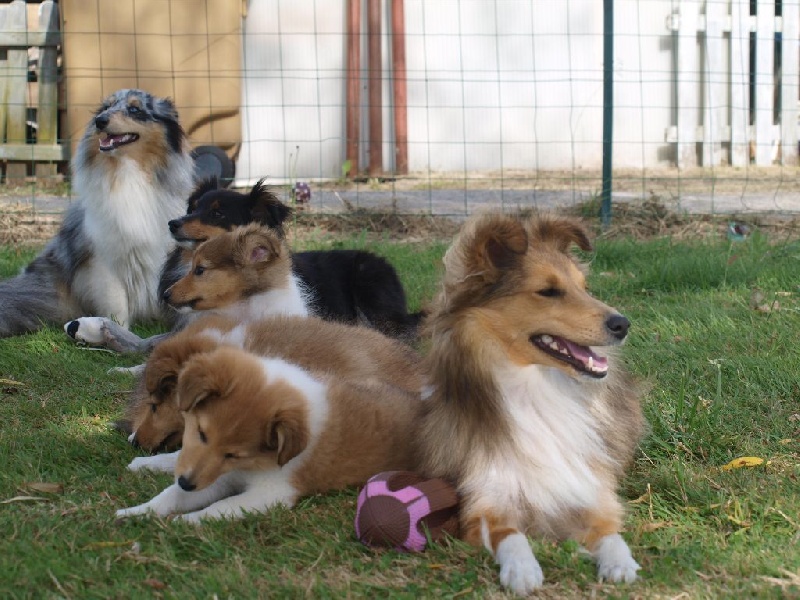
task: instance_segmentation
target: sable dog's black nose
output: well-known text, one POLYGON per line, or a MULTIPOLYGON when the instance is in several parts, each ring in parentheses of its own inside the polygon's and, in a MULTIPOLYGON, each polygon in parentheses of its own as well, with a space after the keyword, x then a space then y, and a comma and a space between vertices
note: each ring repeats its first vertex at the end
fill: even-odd
POLYGON ((196 487, 196 485, 189 482, 183 475, 178 478, 178 484, 183 490, 188 491, 193 491, 196 487))
POLYGON ((171 233, 175 234, 180 227, 181 226, 181 222, 179 220, 175 219, 176 220, 170 220, 168 223, 169 228, 171 233))
POLYGON ((630 325, 629 319, 620 314, 614 314, 607 319, 606 326, 613 336, 621 340, 625 338, 628 332, 630 325))
POLYGON ((171 297, 171 288, 167 288, 163 293, 162 296, 163 301, 168 302, 170 302, 169 301, 171 297))
POLYGON ((101 114, 95 117, 95 125, 98 130, 103 130, 108 126, 110 118, 105 114, 101 114))

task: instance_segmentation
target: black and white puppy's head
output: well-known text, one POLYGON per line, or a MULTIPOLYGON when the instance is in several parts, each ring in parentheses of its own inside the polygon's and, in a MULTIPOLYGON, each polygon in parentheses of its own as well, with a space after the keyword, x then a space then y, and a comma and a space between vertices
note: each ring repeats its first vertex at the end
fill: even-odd
POLYGON ((174 239, 181 245, 188 248, 193 248, 200 243, 240 226, 255 223, 268 227, 277 233, 279 237, 284 238, 283 224, 291 213, 291 209, 278 199, 264 184, 264 180, 259 180, 248 194, 243 194, 220 187, 215 177, 201 183, 187 200, 187 215, 169 222, 170 231, 174 239))

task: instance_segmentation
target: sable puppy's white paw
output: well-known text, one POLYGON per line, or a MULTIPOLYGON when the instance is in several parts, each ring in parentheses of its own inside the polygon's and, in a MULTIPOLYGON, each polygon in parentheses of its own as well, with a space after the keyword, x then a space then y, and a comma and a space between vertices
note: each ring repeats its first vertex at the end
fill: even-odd
POLYGON ((169 454, 159 454, 151 456, 141 457, 134 458, 127 466, 128 470, 134 471, 148 470, 158 472, 171 472, 174 468, 176 463, 176 459, 173 452, 169 454))

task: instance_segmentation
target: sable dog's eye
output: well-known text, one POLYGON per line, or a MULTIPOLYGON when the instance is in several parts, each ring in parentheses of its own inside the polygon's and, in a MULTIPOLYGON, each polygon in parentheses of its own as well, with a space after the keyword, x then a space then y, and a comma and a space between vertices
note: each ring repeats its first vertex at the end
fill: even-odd
POLYGON ((224 458, 227 459, 231 459, 236 458, 235 454, 230 452, 224 454, 224 458))
POLYGON ((544 297, 560 297, 564 296, 564 291, 554 287, 550 287, 537 291, 537 294, 544 297))
POLYGON ((152 414, 153 413, 156 413, 157 409, 157 404, 154 403, 150 405, 152 414))
POLYGON ((203 444, 206 444, 207 443, 207 439, 206 435, 203 431, 198 429, 199 436, 200 440, 203 444))
POLYGON ((214 209, 210 213, 213 218, 220 219, 224 219, 225 215, 219 210, 218 209, 214 209))
POLYGON ((197 276, 202 276, 206 269, 204 266, 197 266, 194 270, 194 275, 197 276))

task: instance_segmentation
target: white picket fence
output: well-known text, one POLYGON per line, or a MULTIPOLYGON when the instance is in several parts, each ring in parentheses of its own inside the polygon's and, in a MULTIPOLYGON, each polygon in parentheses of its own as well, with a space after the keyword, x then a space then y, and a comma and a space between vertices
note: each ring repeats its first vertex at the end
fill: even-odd
POLYGON ((680 0, 667 22, 676 46, 675 76, 677 84, 676 107, 677 122, 667 130, 667 140, 677 145, 676 155, 678 166, 716 166, 725 162, 733 166, 743 166, 751 161, 758 165, 782 164, 795 166, 798 162, 798 68, 800 61, 800 7, 797 0, 784 0, 780 3, 781 15, 776 17, 776 1, 759 0, 756 7, 757 15, 750 15, 750 0, 680 0), (754 52, 755 64, 751 64, 751 33, 754 34, 754 52), (774 110, 776 97, 780 97, 777 119, 774 110), (780 57, 780 64, 773 64, 776 54, 780 57), (776 53, 776 44, 781 44, 781 53, 776 53), (698 144, 702 144, 702 151, 698 157, 698 144))

